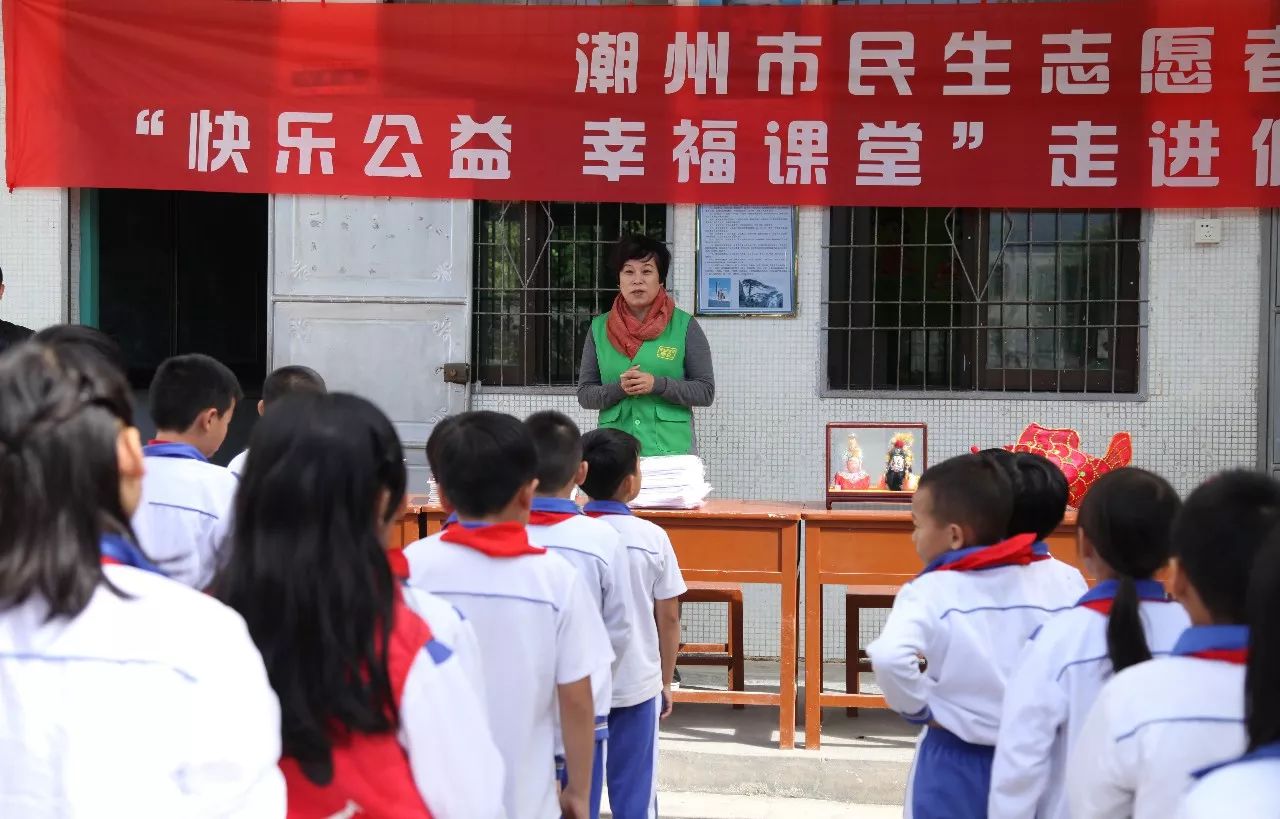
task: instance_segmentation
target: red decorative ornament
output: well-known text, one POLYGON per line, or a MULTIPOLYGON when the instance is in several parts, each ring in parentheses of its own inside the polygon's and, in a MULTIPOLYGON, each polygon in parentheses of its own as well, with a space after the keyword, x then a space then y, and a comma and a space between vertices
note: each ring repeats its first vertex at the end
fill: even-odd
POLYGON ((1006 450, 1014 452, 1028 452, 1041 455, 1059 467, 1067 478, 1069 489, 1069 506, 1078 508, 1089 488, 1098 478, 1114 469, 1125 467, 1131 463, 1133 454, 1131 437, 1128 432, 1119 432, 1113 436, 1106 452, 1101 458, 1087 454, 1080 449, 1080 437, 1077 431, 1070 429, 1054 429, 1032 424, 1026 427, 1015 444, 1004 446, 1006 450))

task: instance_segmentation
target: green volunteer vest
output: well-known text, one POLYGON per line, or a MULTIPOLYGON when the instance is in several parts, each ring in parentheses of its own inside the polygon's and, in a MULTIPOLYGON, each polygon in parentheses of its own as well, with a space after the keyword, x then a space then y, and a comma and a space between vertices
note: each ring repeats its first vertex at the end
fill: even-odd
MULTIPOLYGON (((641 441, 643 456, 690 454, 692 447, 692 413, 690 408, 672 403, 657 395, 629 396, 599 413, 599 427, 625 430, 641 441)), ((636 363, 641 370, 654 376, 681 379, 685 377, 685 344, 690 315, 677 308, 663 333, 656 339, 644 342, 632 360, 613 347, 607 336, 608 313, 596 317, 592 323, 592 331, 602 384, 619 382, 622 373, 636 363)))

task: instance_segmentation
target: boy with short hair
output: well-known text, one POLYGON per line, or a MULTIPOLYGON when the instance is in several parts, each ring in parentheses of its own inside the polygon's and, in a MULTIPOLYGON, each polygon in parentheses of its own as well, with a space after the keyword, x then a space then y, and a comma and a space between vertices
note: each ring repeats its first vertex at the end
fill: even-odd
POLYGON ((917 819, 985 817, 1004 687, 1030 634, 1054 613, 1069 608, 1087 589, 1079 571, 1052 558, 1036 532, 1004 539, 1014 507, 1013 490, 1007 474, 997 464, 976 454, 947 460, 925 472, 912 499, 913 541, 926 567, 920 575, 901 589, 881 635, 866 650, 890 708, 926 727, 916 753, 906 795, 907 813, 917 819), (927 662, 927 671, 920 668, 921 657, 927 662))
POLYGON ((615 670, 606 775, 611 809, 616 819, 646 819, 656 815, 657 722, 671 713, 671 689, 680 637, 679 596, 687 590, 669 538, 659 526, 634 516, 628 505, 638 495, 641 485, 639 440, 626 432, 600 428, 583 437, 582 444, 587 470, 581 488, 592 500, 585 505, 586 514, 599 518, 617 531, 626 550, 634 619, 631 640, 623 651, 615 670))
MULTIPOLYGON (((287 396, 304 394, 317 395, 327 393, 327 387, 322 377, 314 369, 300 365, 286 365, 273 370, 264 380, 262 397, 257 406, 259 416, 263 415, 268 408, 287 396)), ((226 468, 239 478, 243 472, 244 464, 248 456, 248 448, 234 458, 226 468)))
MULTIPOLYGON (((538 461, 538 489, 533 501, 528 530, 530 542, 563 557, 577 570, 602 616, 616 658, 621 657, 631 635, 633 615, 629 603, 626 555, 616 531, 606 523, 592 519, 582 512, 572 498, 577 487, 587 475, 579 430, 571 419, 559 412, 545 411, 530 415, 525 424, 534 440, 538 461)), ((616 659, 613 668, 602 669, 593 675, 592 686, 595 705, 596 747, 591 786, 591 818, 598 818, 604 777, 604 762, 612 695, 612 677, 618 663, 616 659)))
POLYGON ((1169 586, 1175 599, 1184 606, 1192 624, 1177 641, 1171 654, 1134 665, 1115 675, 1102 689, 1084 725, 1068 763, 1066 788, 1073 818, 1126 817, 1153 819, 1173 816, 1196 771, 1238 757, 1246 747, 1244 688, 1249 639, 1247 596, 1254 561, 1280 519, 1280 484, 1265 475, 1238 470, 1213 477, 1190 495, 1175 519, 1171 537, 1173 560, 1169 586))
POLYGON ((594 709, 591 674, 609 669, 614 656, 599 612, 577 572, 568 562, 530 544, 526 527, 537 485, 537 453, 528 429, 518 419, 492 412, 470 412, 444 419, 434 430, 427 445, 427 457, 444 505, 458 520, 440 533, 406 546, 411 585, 450 601, 474 626, 487 679, 486 700, 495 741, 503 755, 507 777, 504 802, 510 817, 585 819, 589 813, 589 796, 594 747, 594 709), (557 704, 569 781, 557 800, 554 764, 557 704))
POLYGON ((160 365, 149 389, 150 411, 156 427, 155 436, 144 449, 146 473, 143 481, 142 498, 131 524, 145 553, 170 577, 196 589, 208 587, 220 565, 221 555, 238 481, 227 470, 208 461, 223 444, 237 403, 244 397, 235 375, 224 364, 204 354, 174 356, 160 365))

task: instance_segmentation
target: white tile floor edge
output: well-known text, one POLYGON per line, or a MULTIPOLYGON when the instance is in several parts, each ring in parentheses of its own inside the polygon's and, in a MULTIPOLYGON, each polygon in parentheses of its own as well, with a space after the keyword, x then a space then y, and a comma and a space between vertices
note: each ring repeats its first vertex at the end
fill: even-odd
POLYGON ((896 819, 902 815, 902 806, 844 804, 820 800, 693 793, 659 793, 659 815, 665 819, 795 819, 799 817, 806 819, 896 819))

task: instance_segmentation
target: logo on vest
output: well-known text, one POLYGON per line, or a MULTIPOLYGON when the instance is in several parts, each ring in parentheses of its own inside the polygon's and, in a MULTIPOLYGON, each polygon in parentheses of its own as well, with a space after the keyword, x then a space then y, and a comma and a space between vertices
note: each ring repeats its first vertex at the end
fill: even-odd
POLYGON ((678 348, 673 346, 659 346, 657 352, 657 357, 662 360, 669 361, 675 361, 678 352, 678 348))

